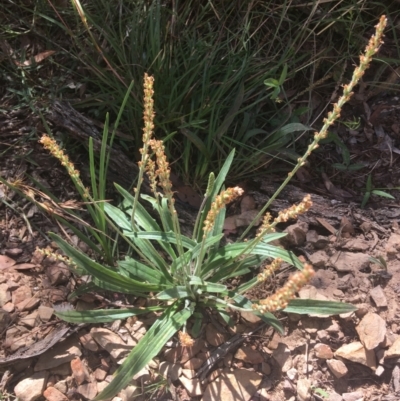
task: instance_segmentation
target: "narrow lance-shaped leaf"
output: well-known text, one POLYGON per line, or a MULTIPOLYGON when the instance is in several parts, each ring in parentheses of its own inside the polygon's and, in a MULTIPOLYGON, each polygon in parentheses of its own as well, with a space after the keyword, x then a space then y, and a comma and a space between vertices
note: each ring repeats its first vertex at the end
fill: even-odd
POLYGON ((84 311, 77 311, 73 310, 69 311, 55 311, 55 315, 60 318, 67 322, 72 323, 105 323, 112 322, 119 319, 125 319, 129 317, 147 313, 164 309, 163 307, 154 306, 141 309, 139 308, 111 309, 88 310, 84 311))
POLYGON ((108 283, 114 290, 118 287, 120 292, 133 293, 136 291, 140 292, 155 291, 160 291, 164 289, 164 286, 162 286, 144 283, 125 277, 114 271, 101 265, 75 249, 58 236, 52 233, 48 234, 57 244, 79 267, 83 268, 86 272, 95 277, 95 283, 105 289, 108 283))
POLYGON ((289 313, 305 314, 330 315, 335 315, 352 312, 358 309, 350 304, 340 302, 306 299, 294 299, 289 302, 288 306, 283 311, 289 313))

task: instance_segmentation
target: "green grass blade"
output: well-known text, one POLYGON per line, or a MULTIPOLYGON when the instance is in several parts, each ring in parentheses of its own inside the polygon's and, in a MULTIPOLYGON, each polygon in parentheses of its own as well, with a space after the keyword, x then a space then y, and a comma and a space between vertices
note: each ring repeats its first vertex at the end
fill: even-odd
POLYGON ((222 123, 218 128, 215 134, 217 141, 220 141, 222 136, 226 133, 229 127, 232 123, 240 108, 243 102, 244 94, 244 84, 242 81, 239 86, 238 92, 231 108, 228 112, 225 118, 222 123))

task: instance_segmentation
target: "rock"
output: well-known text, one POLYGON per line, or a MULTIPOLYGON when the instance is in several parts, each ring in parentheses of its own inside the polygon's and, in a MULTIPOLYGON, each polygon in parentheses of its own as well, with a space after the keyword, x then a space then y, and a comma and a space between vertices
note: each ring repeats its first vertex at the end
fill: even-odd
POLYGON ((239 216, 237 215, 232 215, 234 216, 229 216, 225 218, 223 228, 224 232, 229 233, 235 233, 237 228, 236 223, 236 218, 239 216))
POLYGON ((201 383, 199 379, 189 379, 185 377, 181 376, 180 381, 187 391, 189 395, 193 397, 197 396, 201 396, 203 393, 201 386, 201 383))
POLYGON ((363 253, 341 252, 337 252, 330 258, 330 262, 337 271, 341 272, 358 271, 369 267, 370 262, 368 254, 363 253))
POLYGON ((336 289, 333 291, 333 295, 338 298, 344 298, 345 294, 343 293, 344 292, 338 289, 336 289))
POLYGON ((6 329, 6 341, 10 340, 12 343, 14 336, 20 331, 15 327, 13 327, 9 328, 13 319, 12 320, 11 314, 3 309, 0 309, 0 330, 2 334, 6 329))
POLYGON ((296 389, 294 385, 291 381, 287 380, 284 380, 283 385, 283 389, 285 392, 296 393, 296 389))
POLYGON ((203 396, 202 401, 249 401, 256 392, 258 387, 260 384, 262 379, 260 375, 255 372, 242 369, 237 369, 230 373, 221 373, 219 377, 212 382, 208 384, 203 396))
POLYGON ((343 401, 362 401, 364 400, 364 396, 362 392, 360 391, 354 391, 356 392, 347 393, 343 393, 342 395, 343 401))
POLYGON ((339 379, 344 376, 348 373, 348 369, 342 361, 333 359, 329 359, 331 360, 327 360, 327 365, 330 370, 335 377, 339 379))
POLYGON ((110 353, 111 357, 115 360, 121 359, 129 354, 132 349, 132 346, 125 344, 121 337, 109 330, 105 328, 92 328, 90 333, 95 341, 105 350, 110 353))
POLYGON ((45 306, 41 305, 43 306, 39 306, 38 310, 38 314, 42 322, 48 322, 51 318, 53 314, 54 310, 53 308, 45 306))
MULTIPOLYGON (((81 356, 81 352, 79 347, 79 343, 76 338, 76 337, 72 336, 57 344, 53 347, 41 355, 39 359, 34 368, 35 371, 41 371, 46 369, 50 369, 54 368, 71 361, 73 359, 81 356)), ((51 372, 54 374, 56 372, 51 372)))
POLYGON ((77 384, 80 385, 89 380, 89 373, 87 368, 82 362, 80 358, 76 358, 71 361, 71 366, 72 374, 77 384))
POLYGON ((61 262, 57 264, 53 264, 47 267, 46 272, 47 278, 48 276, 51 286, 55 286, 68 282, 71 273, 67 266, 63 263, 61 262))
POLYGON ((299 222, 289 226, 283 231, 287 233, 287 236, 281 239, 281 241, 285 243, 288 246, 303 246, 306 240, 306 234, 308 230, 308 224, 304 222, 299 222))
POLYGON ((87 399, 90 400, 92 400, 97 394, 97 383, 95 382, 91 382, 89 383, 83 384, 78 386, 77 388, 77 392, 87 399))
POLYGON ((99 367, 93 372, 94 376, 97 381, 104 381, 107 375, 108 371, 103 368, 99 367))
POLYGON ((6 304, 10 302, 12 298, 11 299, 11 294, 9 290, 8 285, 4 283, 0 284, 0 307, 2 307, 6 304))
POLYGON ((400 234, 394 233, 392 233, 388 240, 385 248, 388 258, 393 259, 397 257, 400 253, 400 234))
POLYGON ((327 332, 331 334, 339 334, 341 330, 339 325, 336 321, 332 321, 332 324, 328 327, 326 329, 327 332))
POLYGON ((281 341, 286 345, 287 345, 290 351, 293 351, 305 346, 307 342, 307 340, 303 332, 299 329, 294 329, 288 336, 284 337, 281 341))
POLYGON ((320 341, 324 341, 325 342, 329 341, 330 337, 328 332, 325 330, 319 330, 317 333, 317 337, 320 341))
POLYGON ((183 364, 183 368, 187 369, 196 370, 201 367, 202 363, 203 365, 204 360, 196 357, 194 357, 183 364))
POLYGON ((240 313, 242 318, 251 323, 257 323, 261 321, 261 318, 260 318, 253 313, 254 312, 241 311, 240 313))
POLYGON ((341 401, 343 400, 341 395, 340 395, 332 390, 330 390, 329 393, 329 395, 327 399, 325 400, 328 401, 341 401))
POLYGON ((353 306, 357 307, 357 311, 355 311, 355 315, 360 319, 367 314, 371 306, 369 305, 371 304, 364 303, 360 303, 353 306))
POLYGON ((396 358, 400 357, 400 338, 399 336, 385 353, 384 357, 389 359, 390 358, 396 358))
MULTIPOLYGON (((239 215, 237 215, 235 221, 236 227, 246 227, 255 219, 259 212, 258 210, 249 210, 244 212, 239 215)), ((260 218, 256 221, 255 225, 258 226, 260 223, 262 218, 260 218)))
POLYGON ((68 401, 68 398, 61 392, 54 387, 49 387, 43 392, 43 396, 49 401, 68 401))
POLYGON ((318 358, 325 359, 332 359, 333 357, 333 353, 331 349, 328 345, 320 343, 318 344, 316 344, 314 348, 315 354, 318 358))
POLYGON ((101 381, 103 382, 98 382, 97 385, 97 392, 98 394, 102 392, 110 383, 109 381, 101 381))
POLYGON ((20 321, 20 323, 29 328, 31 328, 35 327, 38 316, 38 311, 34 311, 34 312, 21 318, 20 321))
POLYGON ((173 363, 179 362, 183 364, 190 359, 194 357, 201 351, 205 349, 206 347, 204 340, 200 339, 196 339, 192 346, 179 346, 172 348, 167 349, 164 353, 164 357, 166 361, 173 363))
MULTIPOLYGON (((28 347, 34 343, 34 339, 28 333, 28 329, 22 326, 17 327, 15 326, 7 329, 6 334, 6 341, 9 345, 9 350, 12 352, 22 347, 28 347)), ((0 328, 4 330, 9 324, 11 321, 10 315, 0 310, 0 328), (7 326, 4 326, 5 323, 7 326)))
POLYGON ((189 379, 191 379, 195 378, 196 374, 196 372, 190 369, 182 369, 182 375, 189 379))
POLYGON ((159 373, 164 377, 168 379, 171 379, 171 381, 176 381, 179 377, 181 374, 181 369, 182 371, 180 364, 176 363, 172 363, 165 361, 164 361, 160 363, 159 369, 159 373))
POLYGON ((134 380, 139 380, 143 383, 147 382, 151 379, 151 375, 149 370, 147 366, 144 366, 140 371, 136 373, 133 377, 134 380))
POLYGON ((209 323, 206 327, 206 338, 207 342, 213 346, 217 347, 221 345, 227 341, 228 340, 227 336, 222 333, 211 323, 209 323))
POLYGON ((70 362, 66 362, 56 367, 52 368, 51 373, 55 375, 60 375, 58 376, 66 377, 71 375, 72 371, 71 372, 70 362))
POLYGON ((15 308, 15 305, 13 303, 9 302, 8 302, 2 306, 3 311, 10 313, 14 312, 15 308))
POLYGON ((209 383, 213 381, 218 377, 220 376, 221 372, 223 372, 223 370, 221 369, 217 369, 213 371, 209 374, 208 379, 208 383, 209 383))
POLYGON ((296 380, 298 376, 298 372, 297 369, 293 368, 290 369, 286 372, 287 376, 291 381, 295 381, 296 380))
POLYGON ((80 336, 79 339, 81 343, 84 348, 90 350, 88 351, 97 352, 99 349, 99 347, 95 341, 90 333, 86 333, 86 334, 80 336))
POLYGON ((255 350, 248 346, 242 346, 242 347, 238 349, 234 356, 237 359, 253 364, 257 364, 261 363, 265 360, 264 359, 260 352, 255 350))
MULTIPOLYGON (((353 274, 347 274, 343 276, 338 278, 337 287, 343 291, 345 291, 352 287, 353 274)), ((358 293, 355 297, 358 297, 358 300, 356 301, 354 299, 354 297, 352 298, 351 302, 359 302, 360 300, 359 301, 359 296, 358 293)))
MULTIPOLYGON (((150 368, 155 370, 159 368, 160 361, 157 357, 149 361, 148 366, 150 368)), ((204 361, 206 359, 205 357, 204 361)))
POLYGON ((14 391, 16 395, 20 401, 33 401, 37 399, 41 396, 47 380, 48 376, 48 372, 39 372, 41 373, 36 373, 31 377, 25 379, 21 381, 15 386, 14 391))
POLYGON ((16 308, 21 311, 30 311, 34 309, 39 305, 41 301, 40 298, 36 297, 30 297, 21 302, 17 304, 16 303, 16 308))
POLYGON ((10 248, 5 250, 5 253, 10 256, 18 256, 22 254, 23 253, 23 249, 19 248, 10 248))
POLYGON ((250 210, 254 210, 256 207, 256 203, 254 197, 249 195, 245 195, 242 199, 240 203, 240 207, 241 213, 243 213, 250 210))
POLYGON ((282 336, 276 331, 275 331, 272 338, 269 342, 267 347, 271 350, 276 350, 281 342, 282 342, 282 336))
POLYGON ((326 247, 329 242, 329 240, 327 237, 320 235, 314 230, 309 230, 306 235, 306 241, 310 244, 316 249, 322 249, 326 247))
POLYGON ((335 352, 335 356, 343 358, 349 360, 353 362, 359 363, 369 367, 374 370, 376 369, 376 360, 374 351, 366 349, 361 342, 355 342, 348 344, 346 344, 341 347, 335 352))
POLYGON ((288 347, 284 344, 280 342, 277 348, 277 349, 273 351, 272 355, 273 357, 281 368, 282 372, 286 372, 291 368, 293 363, 290 351, 288 347))
POLYGON ((120 396, 122 401, 131 401, 143 399, 139 396, 142 392, 141 388, 136 385, 129 385, 119 393, 120 396))
POLYGON ((311 396, 310 392, 311 382, 309 379, 305 378, 300 378, 297 382, 297 396, 299 401, 306 401, 310 400, 311 396))
POLYGON ((367 313, 356 328, 358 334, 362 343, 367 350, 372 350, 376 348, 380 344, 384 341, 386 333, 386 323, 380 316, 375 313, 367 313))
POLYGON ((387 307, 388 305, 387 300, 382 288, 379 285, 371 290, 370 291, 370 295, 374 302, 378 308, 383 307, 387 307))
POLYGON ((369 248, 370 246, 369 242, 363 239, 359 238, 354 238, 347 240, 340 248, 345 249, 353 252, 358 251, 365 252, 370 249, 369 248))
POLYGON ((66 394, 68 390, 68 389, 67 385, 66 380, 60 380, 54 384, 54 388, 61 392, 61 393, 66 394))
POLYGON ((325 251, 321 250, 320 250, 310 255, 310 261, 312 264, 314 266, 318 268, 323 268, 327 265, 329 258, 325 251))
POLYGON ((12 292, 12 302, 15 306, 16 305, 23 301, 32 297, 32 293, 30 287, 25 285, 24 285, 12 292))

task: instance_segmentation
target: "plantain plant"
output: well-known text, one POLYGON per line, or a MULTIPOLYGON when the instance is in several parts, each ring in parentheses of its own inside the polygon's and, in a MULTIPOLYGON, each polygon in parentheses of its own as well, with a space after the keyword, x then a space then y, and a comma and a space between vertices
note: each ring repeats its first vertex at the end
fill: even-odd
MULTIPOLYGON (((272 312, 283 311, 301 314, 339 314, 356 310, 352 305, 338 302, 294 299, 298 290, 310 280, 314 273, 311 264, 302 264, 293 253, 273 245, 272 242, 286 235, 275 231, 276 225, 307 212, 312 205, 311 195, 307 195, 299 204, 282 211, 274 219, 266 210, 297 170, 327 134, 327 130, 339 116, 344 103, 349 99, 355 86, 380 46, 386 18, 381 16, 375 35, 371 39, 350 83, 344 86, 344 92, 327 117, 321 130, 315 134, 314 139, 287 179, 236 243, 224 244, 222 240, 226 205, 242 195, 243 191, 240 187, 224 188, 224 183, 234 157, 234 150, 229 154, 217 176, 210 174, 207 188, 191 235, 183 234, 175 207, 169 167, 165 154, 163 142, 154 138, 154 126, 153 77, 144 74, 144 128, 137 186, 132 193, 115 184, 123 201, 116 207, 98 196, 104 192, 104 165, 100 167, 101 174, 97 183, 95 170, 92 165, 92 194, 84 187, 74 166, 52 137, 44 135, 40 141, 67 169, 91 213, 98 213, 101 223, 96 226, 98 245, 82 232, 79 237, 98 254, 102 238, 107 239, 107 251, 103 258, 92 259, 56 234, 49 234, 67 256, 62 258, 75 272, 90 275, 92 288, 135 295, 156 301, 156 305, 140 308, 133 307, 87 311, 57 311, 57 316, 71 323, 104 323, 150 312, 157 312, 157 319, 115 373, 113 381, 95 399, 100 400, 112 397, 129 384, 133 376, 149 363, 161 350, 169 339, 177 333, 182 346, 190 346, 199 332, 202 322, 203 311, 209 308, 216 310, 227 323, 232 323, 228 310, 252 312, 277 330, 283 332, 281 324, 272 312), (298 269, 277 292, 267 298, 256 301, 246 298, 246 292, 268 279, 281 265, 283 260, 298 269), (115 248, 125 240, 124 257, 118 257, 110 264, 108 239, 111 231, 118 233, 115 248), (235 289, 228 286, 229 279, 247 275, 261 265, 261 272, 248 281, 243 280, 235 289), (243 238, 260 217, 262 222, 254 238, 243 238), (152 195, 142 193, 143 180, 147 177, 152 195), (153 218, 143 203, 153 209, 158 218, 153 218), (188 333, 187 322, 191 317, 194 321, 192 328, 188 333), (107 227, 107 233, 98 234, 102 227, 107 227)), ((107 157, 103 154, 101 161, 106 165, 107 157)), ((104 141, 109 136, 106 128, 104 141)))

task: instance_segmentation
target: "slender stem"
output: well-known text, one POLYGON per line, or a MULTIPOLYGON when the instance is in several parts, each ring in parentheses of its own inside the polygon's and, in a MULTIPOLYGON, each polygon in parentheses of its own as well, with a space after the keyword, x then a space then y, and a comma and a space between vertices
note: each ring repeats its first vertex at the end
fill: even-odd
POLYGON ((328 129, 340 116, 341 110, 345 103, 349 101, 353 93, 352 91, 359 81, 368 67, 372 60, 373 55, 378 51, 382 41, 383 32, 386 26, 387 20, 385 16, 382 16, 379 22, 376 26, 376 34, 372 36, 365 50, 364 55, 360 55, 360 64, 355 69, 351 80, 349 84, 343 86, 343 95, 339 98, 338 102, 333 105, 333 110, 328 113, 328 117, 324 119, 324 124, 320 131, 315 133, 313 142, 309 145, 307 150, 303 156, 299 158, 297 163, 293 170, 288 175, 288 176, 246 229, 239 239, 240 242, 255 224, 255 223, 265 212, 271 204, 286 186, 295 174, 305 163, 307 159, 314 150, 318 148, 318 144, 320 140, 326 138, 328 133, 328 129))

